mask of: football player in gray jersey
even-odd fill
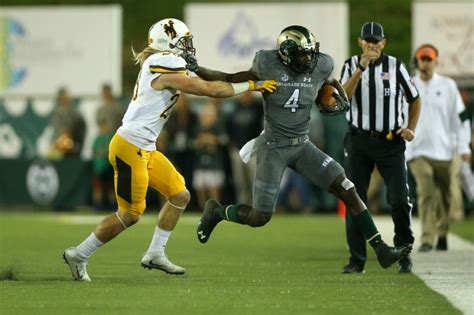
[[[240,82],[251,80],[273,79],[279,82],[275,93],[264,93],[264,131],[260,136],[244,146],[241,153],[255,153],[257,158],[257,168],[253,191],[253,205],[242,204],[224,205],[213,199],[208,200],[197,229],[198,240],[202,243],[206,243],[216,225],[223,220],[230,221],[259,228],[269,222],[275,209],[281,178],[286,167],[290,167],[304,176],[314,184],[327,190],[345,203],[350,214],[357,225],[373,248],[382,267],[386,268],[411,252],[411,246],[389,247],[382,239],[366,206],[359,197],[352,182],[346,178],[343,168],[334,160],[315,146],[308,138],[310,115],[310,110],[314,103],[319,90],[324,83],[333,85],[341,95],[335,95],[338,104],[332,109],[321,108],[323,113],[332,114],[344,113],[348,108],[346,93],[337,80],[330,78],[333,68],[333,60],[329,55],[319,52],[319,45],[311,31],[304,27],[295,25],[284,29],[278,37],[276,50],[262,50],[257,52],[251,68],[247,71],[230,74],[199,67],[196,58],[190,55],[184,57],[188,64],[187,68],[206,80],[218,80],[230,82]]]

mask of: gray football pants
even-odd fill
[[[279,190],[281,178],[286,167],[290,167],[306,178],[313,184],[323,189],[328,190],[333,181],[339,176],[344,173],[344,168],[329,156],[320,150],[311,142],[306,137],[304,141],[294,145],[290,145],[288,139],[273,140],[260,136],[263,138],[258,147],[256,152],[257,156],[257,166],[256,175],[253,188],[253,207],[259,211],[269,213],[274,213]]]

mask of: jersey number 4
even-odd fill
[[[289,108],[292,113],[296,112],[296,111],[299,107],[299,102],[298,104],[299,99],[300,91],[299,89],[295,89],[292,94],[285,103],[283,107],[285,108]]]

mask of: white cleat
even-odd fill
[[[78,281],[90,282],[91,280],[87,272],[87,261],[84,261],[77,258],[76,247],[70,247],[63,252],[63,258],[65,262],[69,267],[71,271],[73,278]]]
[[[178,266],[174,264],[169,260],[165,254],[161,254],[156,252],[147,252],[144,256],[141,261],[141,267],[149,269],[156,269],[161,270],[169,274],[180,275],[184,274],[186,270],[182,267]]]

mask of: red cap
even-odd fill
[[[421,59],[423,57],[428,57],[432,59],[432,60],[436,60],[437,58],[437,54],[436,50],[432,47],[428,46],[424,46],[419,49],[418,49],[416,53],[416,57],[417,59]]]

